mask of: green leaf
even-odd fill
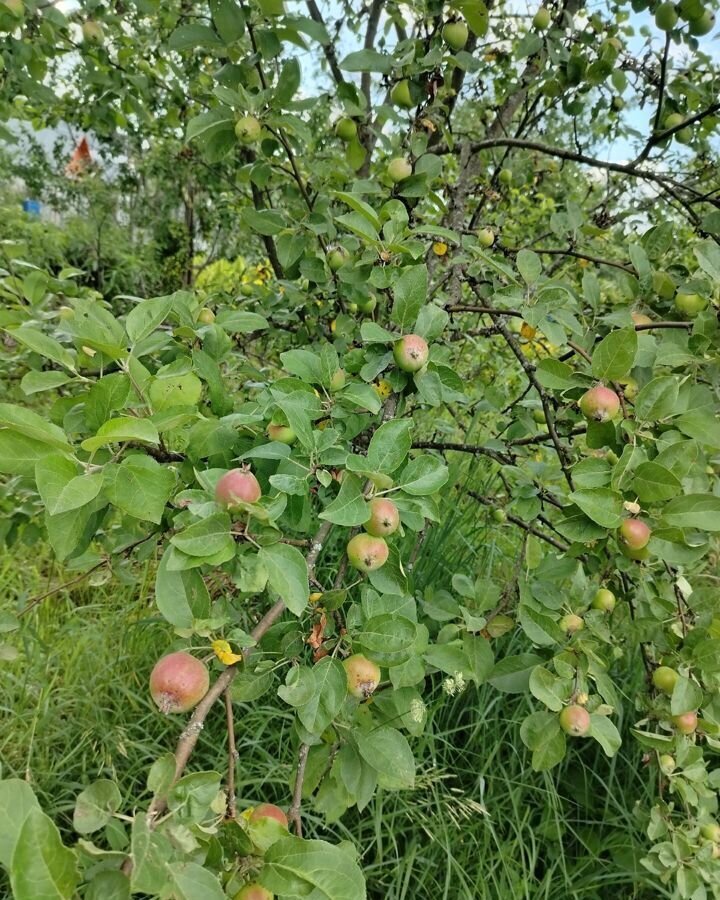
[[[577,385],[578,381],[571,366],[561,361],[548,358],[539,361],[537,365],[536,372],[538,380],[542,386],[552,390],[564,391]]]
[[[15,900],[72,900],[79,881],[75,854],[63,845],[58,829],[49,817],[38,808],[33,808],[28,813],[20,830],[14,850],[10,870],[11,886]]]
[[[663,518],[666,523],[681,528],[693,528],[713,532],[720,531],[720,497],[708,494],[689,494],[670,501],[663,510]]]
[[[107,421],[99,428],[95,436],[84,440],[81,445],[84,450],[91,452],[109,444],[136,441],[144,443],[159,444],[159,437],[156,426],[147,418],[119,417]]]
[[[672,692],[671,701],[671,715],[681,715],[688,712],[696,710],[703,705],[703,692],[696,682],[684,676],[679,675]]]
[[[367,522],[370,516],[369,507],[364,498],[361,479],[346,471],[337,497],[320,513],[319,518],[347,527],[359,526]]]
[[[381,53],[372,49],[365,49],[349,53],[340,63],[340,68],[346,71],[353,72],[361,72],[365,71],[386,74],[390,73],[394,67],[393,58],[386,54]]]
[[[160,524],[168,500],[175,484],[175,476],[169,468],[161,465],[150,457],[135,454],[124,459],[120,465],[114,466],[107,473],[105,487],[108,498],[113,505],[135,518]]]
[[[275,842],[266,852],[260,877],[261,883],[278,897],[315,897],[319,900],[365,900],[366,894],[363,876],[351,853],[343,846],[335,846],[320,840],[305,840],[295,837],[286,837]]]
[[[372,659],[380,665],[391,666],[400,664],[406,660],[417,638],[417,625],[408,619],[397,615],[388,613],[369,618],[358,633],[353,637],[359,646],[363,648]]]
[[[230,531],[231,523],[228,514],[219,512],[192,524],[171,538],[171,543],[184,554],[195,557],[208,557],[225,552],[229,552],[229,548],[234,546],[234,541]]]
[[[4,428],[11,429],[14,433],[25,436],[36,442],[40,442],[69,454],[70,448],[67,437],[62,429],[51,423],[45,418],[30,410],[7,403],[0,403],[0,435]]]
[[[273,236],[279,234],[287,225],[285,218],[282,213],[272,209],[265,209],[257,210],[250,208],[246,208],[242,210],[241,219],[248,227],[262,235],[267,236]]]
[[[172,310],[174,298],[171,294],[170,296],[161,297],[145,300],[135,306],[128,315],[125,322],[126,332],[132,344],[136,344],[152,333],[167,317]]]
[[[610,332],[597,346],[592,354],[592,372],[597,379],[609,380],[619,379],[627,375],[633,367],[638,347],[638,340],[634,326]]]
[[[611,757],[615,755],[620,747],[622,742],[619,732],[613,722],[606,716],[591,714],[591,723],[589,735],[599,743],[607,756]]]
[[[348,192],[334,191],[333,196],[345,203],[365,218],[375,231],[377,232],[381,229],[382,225],[380,218],[373,208],[368,204],[359,196]]]
[[[177,900],[226,900],[227,895],[221,886],[217,876],[207,869],[196,863],[190,862],[172,862],[167,868],[170,883],[173,888],[173,897]]]
[[[171,546],[164,553],[159,564],[155,584],[155,598],[158,609],[165,619],[178,629],[191,629],[193,620],[207,618],[210,612],[210,599],[201,574],[195,569],[184,571],[172,571],[167,568],[173,550]]]
[[[245,19],[240,5],[233,0],[210,0],[210,7],[213,23],[219,35],[226,44],[232,44],[243,36],[245,29]]]
[[[32,810],[41,811],[33,790],[28,783],[18,778],[0,780],[0,865],[9,870],[16,845],[26,819]]]
[[[390,319],[399,326],[401,330],[405,332],[413,326],[421,309],[426,302],[428,289],[428,274],[425,264],[406,268],[392,286],[394,300]]]
[[[410,431],[413,423],[407,419],[398,419],[389,421],[381,425],[374,434],[369,445],[366,458],[369,471],[390,474],[398,468],[406,457],[411,447],[411,440]]]
[[[89,428],[96,431],[107,421],[112,412],[123,409],[130,398],[131,390],[131,380],[125,373],[117,372],[103,377],[96,381],[91,387],[85,401],[85,419]]]
[[[169,49],[179,51],[206,46],[212,47],[221,46],[223,42],[211,26],[194,23],[181,25],[175,29],[168,39],[167,45]]]
[[[569,500],[577,505],[591,520],[604,528],[617,528],[621,524],[623,505],[622,495],[607,488],[596,488],[592,489],[581,489],[569,494]]]
[[[115,782],[108,780],[98,780],[80,793],[77,798],[73,815],[73,827],[79,834],[87,834],[97,831],[106,825],[120,806],[122,798],[118,787]]]
[[[370,385],[365,384],[361,382],[352,382],[343,390],[342,397],[343,403],[348,402],[368,411],[372,414],[378,413],[382,405],[377,393],[375,389]]]
[[[679,384],[677,378],[670,376],[662,376],[652,380],[640,390],[635,400],[634,411],[637,418],[642,421],[654,421],[665,418],[679,411],[676,407],[679,391]]]
[[[17,340],[34,352],[73,371],[75,367],[75,355],[64,347],[55,339],[28,325],[22,325],[16,328],[9,328],[8,332]]]
[[[533,751],[532,766],[534,771],[546,771],[554,767],[564,758],[566,751],[566,738],[560,727],[557,714],[545,712],[537,712],[526,717],[521,726],[520,735],[524,744]]]
[[[133,893],[157,894],[165,890],[167,883],[167,868],[166,864],[172,853],[172,848],[168,839],[165,835],[156,831],[150,831],[146,816],[138,815],[133,819],[131,842],[131,850],[133,862],[131,877],[131,887]]]
[[[632,483],[632,487],[636,493],[639,500],[645,503],[652,503],[670,499],[682,492],[682,485],[679,479],[668,469],[654,461],[641,463],[635,471]]]
[[[532,671],[529,682],[529,688],[531,693],[551,710],[559,713],[567,696],[567,683],[553,675],[550,671],[542,666],[538,666]]]
[[[516,261],[517,267],[524,281],[528,284],[532,284],[536,282],[542,273],[542,263],[540,257],[532,251],[527,249],[521,249],[517,255]]]
[[[94,500],[102,487],[103,473],[77,475],[77,465],[61,454],[53,454],[44,457],[37,462],[35,469],[35,476],[39,492],[49,515],[58,515],[84,506]]]
[[[488,679],[491,685],[502,692],[511,693],[522,693],[527,691],[532,670],[544,661],[535,654],[526,653],[513,656],[504,657],[494,667]]]
[[[20,385],[22,390],[27,396],[47,390],[51,390],[66,384],[70,379],[70,377],[61,372],[49,371],[44,371],[40,372],[32,370],[23,375]]]
[[[235,309],[229,309],[219,312],[214,323],[226,331],[232,333],[250,333],[255,331],[264,330],[269,327],[269,322],[265,317],[259,314]]]
[[[428,454],[420,454],[410,460],[396,482],[396,487],[413,496],[422,496],[431,494],[436,492],[447,482],[449,475],[448,467],[438,458]]]
[[[335,222],[357,236],[366,240],[372,243],[378,243],[380,240],[379,234],[373,225],[361,214],[353,211],[337,217]]]
[[[693,249],[700,266],[710,277],[715,283],[720,282],[720,249],[714,241],[708,239],[694,245]]]
[[[309,592],[308,572],[306,560],[296,547],[280,543],[276,543],[261,548],[258,555],[262,564],[267,571],[269,585],[280,597],[292,613],[299,617],[303,612],[308,602]]]
[[[366,733],[356,733],[357,746],[361,757],[378,773],[378,784],[387,789],[394,790],[414,788],[415,779],[415,760],[411,749],[407,740],[401,732],[388,726],[380,726]]]
[[[313,667],[314,689],[311,699],[297,709],[297,714],[301,723],[311,734],[319,735],[329,726],[343,705],[347,694],[347,679],[345,671],[341,663],[337,660],[330,657],[324,657]]]

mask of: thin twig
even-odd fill
[[[227,814],[228,818],[234,820],[237,814],[235,782],[235,768],[238,756],[236,748],[233,710],[230,690],[229,686],[224,693],[227,726],[228,742],[228,770],[227,793]]]
[[[298,757],[298,763],[293,794],[292,804],[288,811],[287,815],[289,820],[295,826],[295,832],[298,837],[302,837],[303,833],[301,813],[301,807],[303,786],[305,773],[309,750],[309,744],[303,743],[299,746]]]

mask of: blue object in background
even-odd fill
[[[40,217],[41,205],[40,201],[30,199],[22,200],[22,210],[32,217]]]

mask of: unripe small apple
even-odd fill
[[[677,310],[691,318],[696,316],[707,307],[708,303],[707,299],[696,293],[682,292],[678,292],[675,296],[674,303]]]
[[[288,818],[284,811],[279,807],[273,804],[267,803],[261,803],[255,807],[249,817],[249,822],[258,822],[268,818],[274,819],[286,828],[288,827]]]
[[[342,368],[338,368],[333,374],[330,379],[329,388],[332,393],[336,393],[344,388],[346,383],[346,371]]]
[[[532,409],[532,417],[534,421],[538,424],[542,424],[546,423],[546,419],[544,409]]]
[[[648,316],[642,313],[632,312],[630,317],[635,325],[648,325],[653,324],[652,319]]]
[[[560,619],[559,626],[562,631],[570,635],[584,629],[584,620],[579,616],[575,614],[567,614]]]
[[[371,696],[379,684],[381,675],[380,668],[374,663],[361,654],[354,654],[343,661],[347,679],[348,691],[352,696],[362,700]]]
[[[427,362],[429,354],[429,349],[425,340],[421,337],[414,334],[410,334],[403,337],[395,343],[393,353],[395,362],[399,369],[406,372],[411,373],[417,372],[425,366]]]
[[[395,105],[410,109],[415,105],[411,95],[410,84],[407,79],[403,79],[395,84],[392,89],[390,95],[391,102]]]
[[[336,123],[335,130],[336,135],[343,141],[348,142],[354,139],[357,135],[357,123],[352,119],[347,117],[343,117]]]
[[[633,518],[629,518],[622,521],[619,531],[621,542],[625,544],[630,550],[641,550],[647,546],[651,535],[651,530],[645,523],[638,519]]]
[[[620,410],[620,401],[618,396],[613,390],[602,385],[597,385],[590,389],[580,398],[579,405],[581,412],[586,419],[604,422],[614,418]]]
[[[653,288],[660,298],[668,300],[674,298],[676,287],[674,281],[666,271],[654,271],[652,277]]]
[[[198,315],[198,320],[201,324],[205,324],[207,325],[212,324],[215,320],[215,315],[213,311],[206,307],[201,309]]]
[[[389,549],[383,537],[374,537],[368,534],[358,534],[348,542],[346,550],[350,565],[354,568],[365,573],[378,569],[384,565],[389,555]]]
[[[330,250],[327,256],[327,261],[330,268],[333,272],[337,271],[349,260],[350,256],[349,252],[342,246],[336,246]]]
[[[536,30],[543,31],[549,27],[551,23],[551,12],[545,7],[540,7],[534,15],[532,24]]]
[[[262,127],[258,119],[255,116],[247,115],[240,118],[235,125],[235,134],[239,142],[245,144],[255,143],[260,139],[262,131]]]
[[[506,168],[502,168],[500,172],[498,177],[499,181],[502,185],[509,186],[513,183],[513,175],[512,170]]]
[[[461,50],[466,46],[469,35],[468,27],[463,21],[449,21],[443,26],[442,33],[443,39],[450,49],[457,51]]]
[[[400,157],[396,157],[390,161],[386,170],[391,181],[396,184],[406,179],[412,175],[412,165],[406,158]]]
[[[377,305],[377,296],[371,296],[365,300],[358,302],[358,308],[361,313],[366,314],[371,314],[375,309]]]
[[[195,707],[209,690],[209,673],[203,662],[185,651],[178,651],[162,657],[156,664],[151,673],[149,682],[151,695],[158,708],[165,714],[180,713],[186,712]]]
[[[20,18],[24,13],[24,4],[23,0],[4,0],[3,6],[15,17]]]
[[[61,306],[58,310],[58,317],[62,320],[66,321],[73,318],[75,314],[74,308],[67,306]]]
[[[234,896],[233,900],[274,900],[275,895],[258,883],[251,883],[246,885]]]
[[[239,502],[254,503],[260,499],[262,491],[259,484],[253,473],[248,468],[235,468],[225,473],[218,481],[216,485],[215,496],[218,503],[229,508],[236,506]]]
[[[696,36],[703,36],[708,34],[714,28],[716,19],[715,14],[706,9],[700,17],[690,20],[688,24],[688,30],[691,35]]]
[[[493,230],[487,226],[478,231],[478,241],[481,246],[486,249],[492,246],[495,240],[495,235]]]
[[[582,706],[576,705],[571,705],[563,708],[559,715],[559,720],[562,730],[567,734],[574,737],[580,737],[586,735],[590,729],[591,721],[589,713]]]
[[[659,758],[659,765],[662,772],[667,775],[671,774],[674,770],[676,766],[676,762],[673,756],[666,754],[662,754]]]
[[[613,611],[616,605],[616,598],[613,592],[605,588],[600,588],[596,593],[591,604],[592,608],[609,613]]]
[[[507,520],[507,514],[503,509],[499,508],[494,508],[492,511],[492,516],[493,520],[499,524],[504,524]]]
[[[680,113],[675,112],[667,116],[664,122],[664,128],[669,129],[674,128],[678,126],[683,122],[685,117]]]
[[[652,681],[655,688],[668,695],[672,694],[679,675],[675,670],[667,666],[660,666],[652,672]]]
[[[672,716],[671,721],[679,732],[685,735],[689,735],[695,732],[698,722],[698,717],[696,712],[692,711],[680,715]]]
[[[715,822],[701,824],[700,832],[703,838],[704,838],[715,843],[720,843],[720,826]]]
[[[618,95],[613,95],[611,102],[611,109],[617,112],[622,111],[625,107],[625,101],[622,96]]]
[[[655,12],[655,22],[658,28],[664,31],[671,31],[676,25],[678,21],[678,15],[673,2],[664,2],[659,5]]]
[[[266,430],[267,435],[270,440],[288,445],[292,445],[296,440],[297,436],[294,430],[289,425],[275,424],[269,424]]]
[[[102,45],[104,41],[104,35],[102,25],[98,22],[89,18],[82,24],[82,31],[83,41],[88,44]]]
[[[378,497],[372,499],[369,504],[370,510],[370,518],[363,526],[366,532],[371,535],[377,537],[385,537],[394,534],[398,529],[400,522],[399,512],[397,506],[391,500]]]

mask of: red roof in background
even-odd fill
[[[87,167],[92,164],[93,161],[87,137],[83,136],[77,145],[65,169],[65,174],[70,177],[82,174]]]

